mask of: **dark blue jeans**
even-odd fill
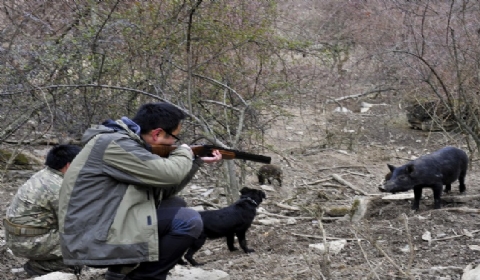
[[[157,210],[159,241],[159,260],[154,262],[146,262],[142,263],[134,270],[127,275],[127,279],[136,280],[165,280],[169,272],[178,262],[183,256],[186,251],[199,236],[203,228],[203,222],[198,212],[192,209],[186,208],[186,202],[182,199],[178,197],[174,197],[163,201]]]

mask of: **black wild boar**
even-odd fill
[[[399,167],[395,167],[389,164],[390,173],[386,177],[391,173],[391,175],[380,190],[393,193],[407,191],[413,188],[414,192],[414,202],[412,206],[412,210],[418,210],[423,188],[427,187],[433,189],[434,203],[434,208],[437,209],[441,208],[441,195],[444,185],[446,186],[445,191],[447,194],[451,189],[451,184],[458,179],[459,183],[459,190],[462,194],[466,190],[465,181],[465,177],[467,172],[468,162],[468,156],[463,150],[453,147],[445,147],[430,154],[422,156]]]
[[[258,170],[257,174],[260,186],[264,184],[266,179],[268,182],[268,184],[272,184],[272,180],[277,180],[279,184],[280,188],[282,185],[282,171],[280,167],[276,165],[269,164],[265,164]]]

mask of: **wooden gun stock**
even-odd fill
[[[200,157],[207,156],[212,153],[213,150],[218,150],[222,154],[222,158],[226,160],[236,159],[240,159],[253,161],[267,164],[271,163],[271,157],[255,154],[248,153],[241,151],[231,149],[227,149],[220,147],[212,145],[194,145],[190,147],[195,155]],[[168,157],[170,153],[178,147],[174,145],[152,145],[152,153],[156,154],[162,157]]]

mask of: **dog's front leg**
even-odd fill
[[[230,233],[226,235],[227,239],[227,245],[230,251],[235,251],[239,249],[234,246],[234,238],[235,234],[234,233]]]
[[[236,233],[240,246],[244,251],[244,252],[248,254],[248,253],[255,252],[255,250],[251,249],[250,250],[247,246],[246,237],[246,232],[244,231],[240,231]]]

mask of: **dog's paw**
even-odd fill
[[[245,250],[245,254],[246,252],[247,254],[255,252],[255,250],[253,249],[249,249]]]
[[[199,263],[192,258],[187,258],[187,260],[190,264],[190,265],[195,267],[196,266],[201,266],[205,264],[203,263]]]

